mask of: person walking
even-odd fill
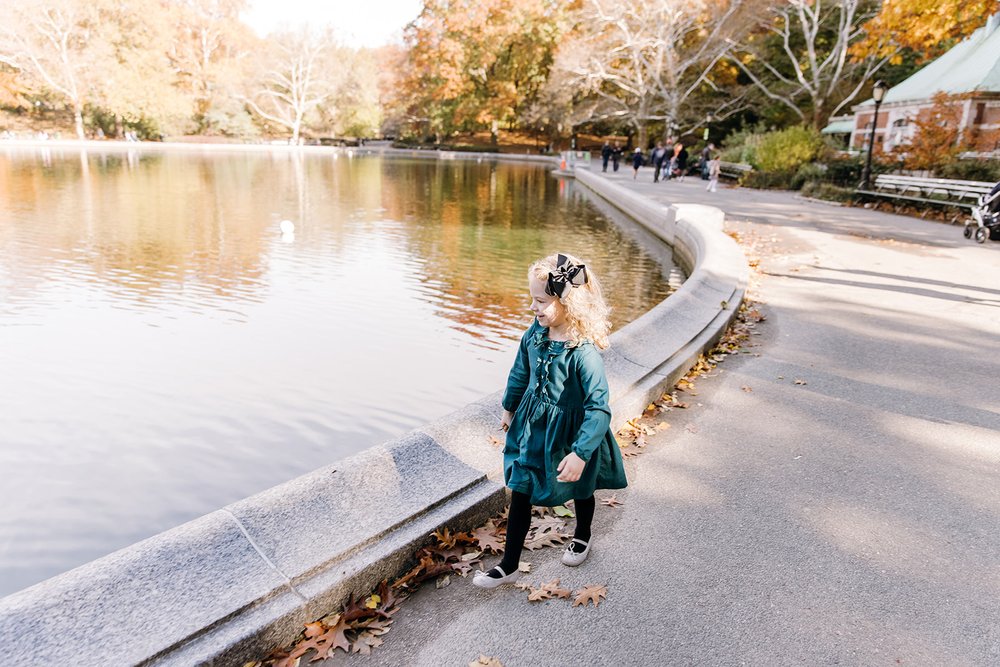
[[[651,165],[654,169],[654,183],[659,181],[661,171],[666,151],[662,142],[658,142],[651,155]]]
[[[602,172],[607,172],[608,165],[612,154],[612,150],[609,142],[605,141],[601,149],[602,167]]]
[[[612,149],[611,157],[613,165],[613,171],[616,172],[619,170],[619,163],[621,159],[622,155],[622,150],[618,142],[616,140]]]
[[[710,142],[706,146],[701,153],[699,166],[701,173],[702,180],[709,180],[710,176],[709,171],[709,163],[712,158],[711,157],[715,149],[714,143]]]
[[[633,179],[636,181],[639,169],[644,163],[644,159],[641,148],[637,146],[634,151],[632,158],[632,162],[634,171],[633,175]]]
[[[718,182],[721,171],[721,163],[719,155],[715,154],[710,156],[708,163],[708,168],[709,180],[706,189],[709,192],[716,193]]]
[[[530,526],[533,505],[555,507],[573,498],[576,522],[573,538],[563,552],[562,563],[573,568],[583,564],[591,551],[596,489],[622,489],[628,484],[619,447],[610,426],[609,392],[601,351],[609,346],[609,311],[596,275],[579,260],[570,255],[555,254],[533,263],[528,272],[529,293],[534,321],[524,334],[502,398],[503,413],[500,428],[507,433],[503,452],[504,480],[511,493],[503,558],[497,566],[474,574],[472,585],[489,590],[513,582],[520,576],[519,561]]]
[[[682,142],[678,141],[674,147],[674,176],[683,182],[686,174],[689,154]]]

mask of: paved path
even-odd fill
[[[429,586],[405,603],[385,644],[368,658],[338,656],[323,664],[464,666],[481,654],[498,657],[507,667],[554,665],[1000,665],[1000,242],[981,246],[963,239],[959,227],[869,211],[808,203],[786,194],[732,189],[708,196],[700,180],[653,185],[647,169],[633,185],[630,171],[612,177],[664,201],[711,203],[727,211],[730,227],[766,245],[760,291],[767,317],[752,353],[728,359],[715,377],[699,380],[691,409],[668,414],[673,427],[652,439],[648,453],[634,460],[623,508],[598,507],[593,557],[580,569],[563,568],[554,549],[531,554],[533,583],[560,576],[567,587],[606,582],[609,598],[597,609],[572,608],[567,601],[528,604],[524,593],[509,586],[484,593],[463,579],[440,591]]]

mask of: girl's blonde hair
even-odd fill
[[[569,339],[568,346],[575,347],[588,340],[601,350],[609,346],[610,323],[609,319],[610,309],[604,299],[599,280],[589,265],[586,270],[588,280],[586,284],[576,287],[567,286],[561,298],[557,297],[566,309]],[[545,283],[549,273],[556,271],[558,254],[553,254],[533,263],[528,272],[529,279],[538,279]],[[565,253],[561,253],[574,265],[585,264],[581,260]]]

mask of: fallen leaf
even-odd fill
[[[779,380],[783,380],[784,378],[784,376],[780,375],[776,378]]]
[[[532,565],[530,562],[520,561],[518,567],[518,571],[525,573],[530,573]]]
[[[500,448],[504,446],[504,443],[498,438],[494,436],[489,436],[490,443],[496,448]]]
[[[745,385],[741,387],[742,391],[749,393],[753,391],[751,387],[747,385]]]
[[[795,379],[794,384],[797,385],[807,385],[807,381],[800,379]]]
[[[485,526],[479,527],[472,531],[472,536],[481,550],[488,551],[498,554],[503,552],[505,540],[498,535],[498,529],[491,518]]]
[[[690,433],[696,433],[698,432],[698,428],[695,424],[691,423],[690,423],[685,426],[685,430]]]
[[[365,602],[365,606],[370,609],[374,609],[378,607],[381,600],[380,596],[376,594],[372,594]]]
[[[624,447],[620,447],[621,454],[624,458],[628,458],[635,457],[639,456],[642,452],[636,448],[629,446]]]
[[[530,551],[552,546],[558,546],[570,538],[570,534],[551,532],[539,535],[533,539],[525,541],[524,547]]]
[[[664,421],[660,421],[655,427],[657,431],[661,431],[670,428],[670,424]]]
[[[622,506],[624,503],[618,500],[615,495],[608,496],[610,497],[600,499],[602,504],[611,508]]]
[[[559,587],[560,579],[557,578],[549,582],[543,584],[538,588],[531,588],[528,597],[528,601],[541,601],[554,598],[567,598],[572,594],[570,590]]]
[[[531,584],[525,581],[517,581],[512,585],[516,588],[526,591],[532,589]]]
[[[460,560],[464,562],[474,561],[480,557],[484,553],[481,551],[473,551],[465,554],[461,556]]]
[[[496,657],[488,657],[481,654],[478,659],[470,663],[468,667],[504,667],[502,663]]]
[[[555,515],[559,517],[573,518],[576,516],[573,512],[563,505],[559,505],[552,508]]]
[[[607,595],[607,589],[606,585],[589,584],[574,592],[576,596],[572,606],[587,606],[588,602],[592,602],[596,608]]]
[[[366,631],[359,634],[352,644],[352,652],[364,655],[370,655],[371,649],[379,646],[385,641],[370,632]]]
[[[438,578],[435,582],[435,589],[441,589],[446,587],[451,584],[449,575],[445,575]]]

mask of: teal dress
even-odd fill
[[[502,402],[503,408],[514,413],[507,435],[504,451],[504,477],[508,488],[530,495],[532,505],[555,506],[574,498],[589,498],[596,489],[619,489],[627,486],[620,449],[610,428],[609,392],[602,358],[596,347],[588,341],[574,348],[548,338],[548,330],[535,320],[522,337],[517,357],[511,370]],[[587,463],[579,481],[570,483],[557,481],[557,465],[571,450]]]

